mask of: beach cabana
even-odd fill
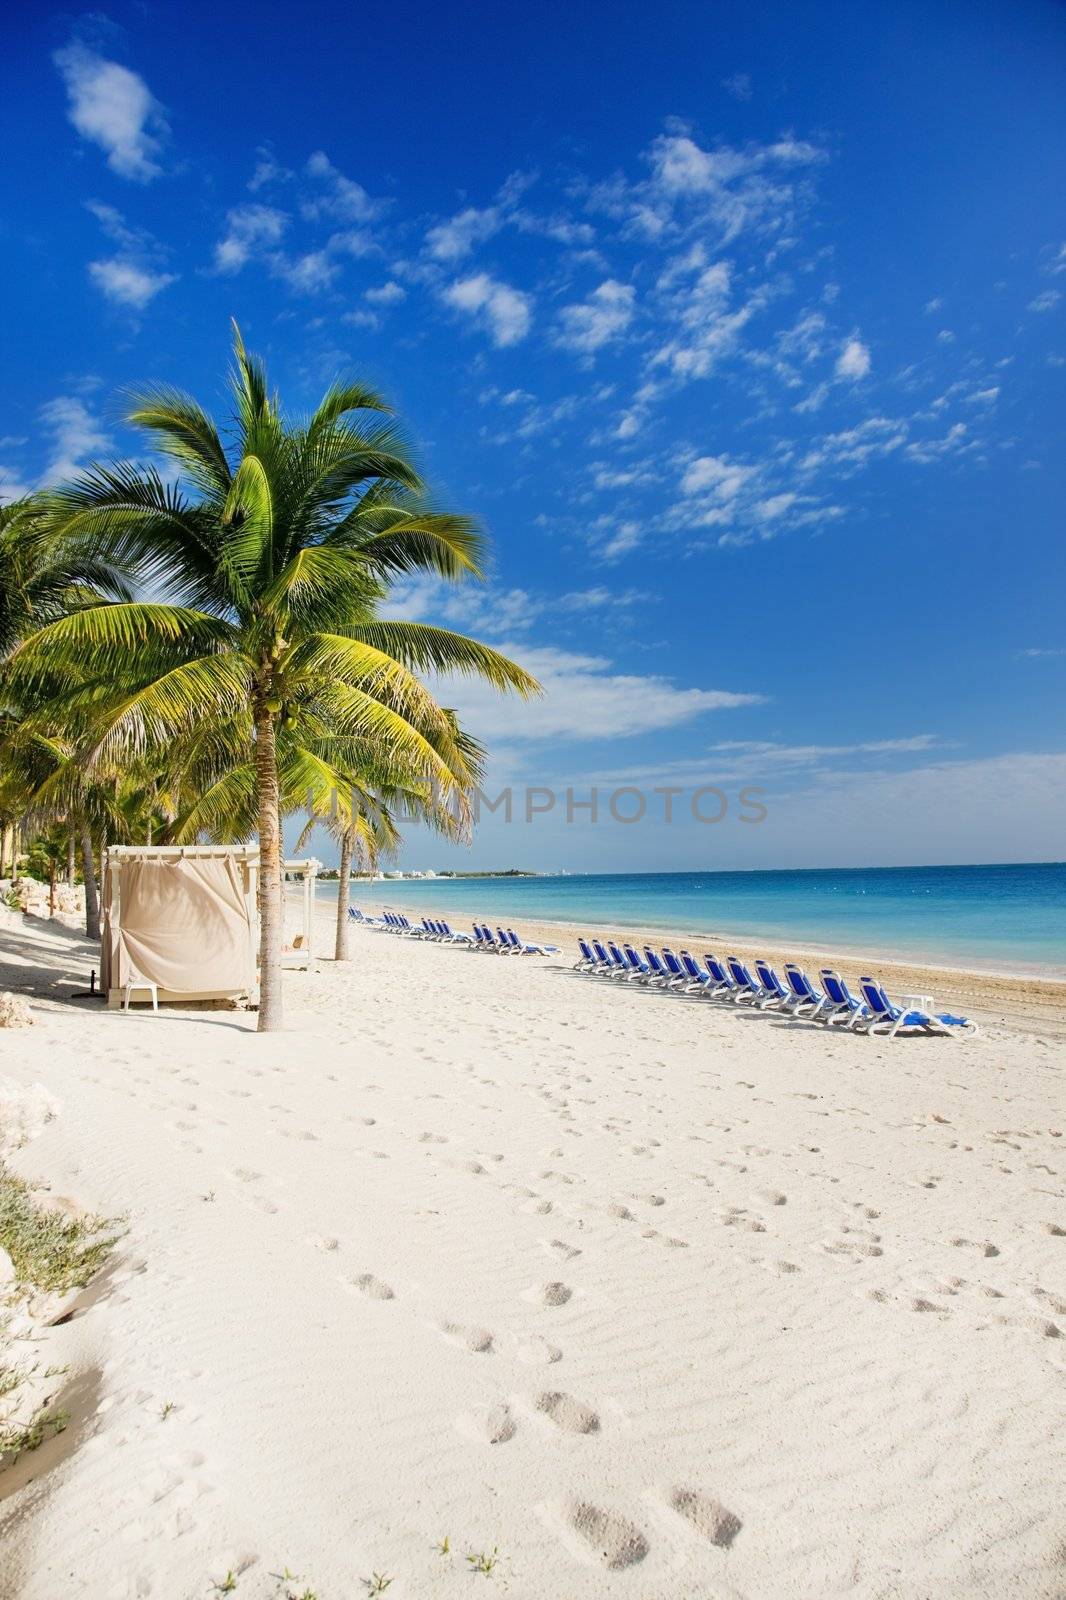
[[[185,846],[112,846],[105,853],[102,889],[101,986],[111,1006],[119,1006],[131,977],[155,983],[160,1001],[258,998],[257,958],[258,936],[257,889],[259,854],[257,845],[189,845]]]

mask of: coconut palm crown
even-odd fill
[[[89,606],[48,624],[18,645],[7,666],[13,681],[41,685],[70,667],[73,687],[55,710],[92,731],[87,763],[211,743],[216,729],[219,759],[234,757],[232,729],[245,726],[252,746],[261,873],[260,1030],[281,1027],[281,856],[279,744],[289,767],[300,761],[319,790],[330,781],[342,790],[352,762],[333,767],[321,750],[365,746],[403,764],[444,798],[466,794],[473,776],[456,720],[417,677],[420,671],[473,674],[527,697],[540,687],[519,665],[478,641],[439,627],[376,618],[390,581],[421,568],[450,580],[482,575],[482,540],[472,519],[433,507],[383,399],[361,383],[334,384],[308,420],[288,421],[258,359],[248,354],[234,324],[233,417],[227,440],[194,399],[160,386],[134,395],[128,417],[179,470],[176,484],[148,465],[99,463],[47,498],[51,531],[137,572],[150,598]],[[309,723],[317,737],[294,749]]]

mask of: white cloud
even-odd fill
[[[373,304],[382,305],[391,305],[396,304],[406,299],[406,290],[399,284],[394,281],[390,281],[380,286],[367,289],[364,297]]]
[[[378,215],[382,204],[374,200],[360,184],[348,178],[335,167],[324,152],[316,151],[309,159],[306,165],[307,175],[321,183],[324,192],[307,201],[304,207],[305,215],[312,218],[328,216],[342,222],[368,222]]]
[[[567,347],[588,354],[623,332],[632,320],[635,303],[635,288],[612,279],[602,282],[585,302],[564,307],[559,316],[561,327],[557,342]]]
[[[911,459],[923,464],[927,464],[970,447],[970,442],[966,425],[960,422],[951,426],[946,434],[940,438],[916,440],[906,446],[905,454]]]
[[[731,460],[726,456],[702,456],[692,461],[686,469],[681,481],[682,493],[692,495],[712,491],[717,498],[724,501],[734,498],[752,475],[754,469]]]
[[[858,336],[853,336],[846,341],[836,362],[835,371],[837,377],[858,380],[867,376],[871,368],[871,358],[869,349]]]
[[[176,280],[176,275],[163,272],[155,272],[128,259],[116,257],[90,262],[88,270],[94,283],[106,297],[121,305],[142,309],[159,293]]]
[[[81,136],[106,151],[108,164],[117,175],[140,182],[149,182],[163,171],[157,160],[166,126],[162,111],[140,76],[116,62],[107,60],[76,41],[55,53],[53,58],[65,82],[69,99],[68,118]]]
[[[1039,313],[1046,312],[1054,309],[1062,299],[1061,291],[1050,289],[1039,293],[1028,305],[1028,310]]]
[[[23,481],[17,469],[0,464],[0,504],[6,504],[23,498],[31,493],[31,486]]]
[[[328,249],[318,249],[290,259],[278,253],[271,258],[271,270],[287,284],[294,292],[314,294],[330,286],[338,275],[341,268]]]
[[[542,699],[520,705],[495,694],[489,686],[467,680],[447,684],[447,703],[456,705],[465,723],[483,739],[504,738],[510,741],[612,739],[677,727],[713,711],[763,704],[764,695],[711,689],[678,687],[669,677],[617,674],[608,658],[520,643],[512,652],[540,681],[545,691]]]
[[[137,310],[143,309],[158,293],[177,280],[177,275],[163,270],[164,250],[149,233],[129,226],[121,213],[113,206],[90,201],[86,207],[99,222],[106,236],[119,246],[119,254],[88,263],[88,272],[95,286],[114,303]]]
[[[901,447],[907,440],[907,423],[876,415],[850,429],[822,436],[803,457],[799,465],[801,471],[810,472],[827,465],[863,466],[872,457],[890,454]]]
[[[426,235],[426,243],[429,254],[439,261],[453,262],[464,258],[472,252],[475,246],[493,236],[503,224],[503,216],[497,207],[482,209],[468,207],[448,220],[429,229]]]
[[[272,184],[291,181],[294,176],[293,172],[276,161],[269,147],[260,147],[257,153],[257,163],[247,187],[252,192],[257,192],[262,188]]]
[[[1033,647],[1018,651],[1017,654],[1020,658],[1035,659],[1061,658],[1066,656],[1066,648],[1060,647],[1045,648]]]
[[[488,330],[493,343],[499,347],[509,346],[521,341],[529,332],[532,314],[532,301],[530,296],[482,272],[449,285],[442,292],[442,298],[448,305],[472,315]]]
[[[275,247],[280,241],[288,222],[286,214],[278,209],[262,204],[250,203],[235,207],[227,213],[225,233],[215,246],[215,270],[221,273],[233,273],[240,270],[257,250]]]
[[[816,146],[787,136],[768,146],[753,145],[742,149],[723,145],[712,151],[702,148],[685,132],[672,132],[661,135],[653,141],[648,156],[653,172],[653,182],[670,196],[688,196],[720,193],[729,185],[768,166],[781,165],[788,167],[810,164],[823,159],[823,153]]]
[[[87,457],[94,456],[109,449],[112,441],[81,398],[66,395],[57,397],[40,408],[40,418],[52,435],[51,457],[40,480],[43,486],[71,477],[77,473]]]
[[[619,559],[634,549],[641,543],[645,531],[637,521],[630,519],[620,523],[600,545],[600,552],[603,559],[609,562]]]
[[[783,492],[756,502],[754,509],[754,516],[761,522],[775,521],[786,513],[797,500],[797,495],[793,492]]]

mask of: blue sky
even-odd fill
[[[505,645],[544,679],[546,699],[526,708],[464,686],[446,691],[492,748],[490,792],[514,785],[516,821],[487,818],[470,853],[414,838],[404,864],[640,869],[1060,858],[1066,854],[1066,645],[1063,506],[1066,502],[1066,10],[1054,3],[819,4],[399,6],[365,12],[319,3],[213,6],[111,5],[105,14],[26,8],[8,24],[5,159],[0,493],[53,480],[95,455],[136,451],[119,418],[122,387],[146,378],[177,382],[220,411],[231,314],[295,411],[308,406],[335,372],[356,369],[398,405],[440,499],[481,516],[495,541],[490,582],[447,594],[425,581],[396,595],[399,614],[448,622]],[[682,788],[670,826],[656,798],[638,827],[601,815],[617,786]],[[692,820],[689,792],[717,784],[730,807],[716,827]],[[524,826],[520,789],[534,783],[561,795],[553,811]],[[564,789],[583,797],[600,788],[601,822],[565,821]],[[765,823],[742,825],[736,796],[745,784],[764,789]]]

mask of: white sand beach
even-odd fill
[[[581,977],[559,959],[496,959],[352,929],[352,963],[286,975],[287,1031],[257,1036],[252,1015],[220,1010],[119,1013],[63,998],[86,979],[96,949],[56,925],[32,920],[4,938],[0,986],[31,993],[36,1026],[0,1036],[4,1095],[48,1093],[57,1113],[10,1158],[14,1169],[93,1210],[129,1219],[114,1265],[69,1319],[33,1348],[42,1363],[65,1364],[69,1429],[0,1478],[0,1591],[6,1600],[192,1600],[232,1577],[239,1600],[294,1594],[349,1600],[390,1579],[389,1596],[681,1597],[1049,1600],[1064,1593],[1066,1452],[1066,1048],[1054,1027],[985,1026],[979,1040],[875,1040]]]

